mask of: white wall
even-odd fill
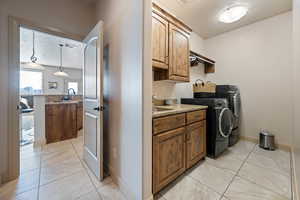
[[[87,1],[73,0],[44,0],[40,1],[32,0],[23,1],[15,0],[1,0],[0,5],[0,64],[0,102],[1,100],[0,109],[0,160],[1,158],[0,167],[0,172],[6,174],[7,168],[6,164],[7,158],[7,128],[8,120],[7,122],[8,112],[8,68],[8,16],[13,16],[22,18],[45,26],[54,28],[58,30],[63,30],[70,33],[84,36],[92,28],[95,23],[94,6],[87,4]]]
[[[300,193],[300,135],[300,104],[299,106],[300,98],[300,93],[299,89],[300,81],[300,29],[300,0],[294,0],[293,11],[293,48],[294,52],[293,53],[294,57],[293,62],[293,90],[294,96],[293,100],[294,110],[294,118],[293,123],[294,121],[293,138],[293,146],[292,151],[294,160],[294,171],[296,178],[295,177],[294,193],[296,193],[297,197],[298,200],[300,196],[299,191]]]
[[[261,128],[266,129],[275,134],[278,143],[291,145],[292,122],[292,46],[292,12],[287,13],[270,18],[221,35],[204,41],[206,54],[216,60],[216,73],[207,76],[207,79],[214,81],[219,84],[231,84],[238,85],[241,91],[242,105],[242,123],[241,127],[242,135],[247,137],[258,138],[258,134]]]
[[[143,92],[142,88],[143,72],[143,5],[143,1],[139,0],[130,1],[122,0],[102,0],[98,2],[97,10],[98,18],[104,21],[104,43],[105,47],[108,52],[107,69],[106,73],[109,77],[106,83],[108,94],[104,97],[106,102],[108,102],[108,129],[104,136],[107,139],[103,142],[109,145],[109,150],[105,156],[108,160],[107,164],[114,179],[118,182],[120,189],[124,192],[128,199],[142,199],[142,159],[143,111]]]

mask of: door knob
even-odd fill
[[[92,110],[100,111],[100,107],[98,106],[99,107],[96,107]]]
[[[99,111],[103,111],[104,110],[104,106],[97,106],[99,107],[95,107],[94,110]]]

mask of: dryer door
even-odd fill
[[[219,132],[221,135],[222,136],[226,138],[229,137],[232,132],[234,119],[233,115],[230,109],[228,108],[223,108],[220,113],[218,121],[219,121]]]

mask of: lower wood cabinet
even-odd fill
[[[81,102],[77,104],[77,130],[81,130],[83,127],[83,103]]]
[[[197,118],[193,116],[192,120],[184,120],[187,118],[191,118],[191,115],[195,115],[200,111],[173,115],[153,119],[153,185],[152,189],[154,194],[158,193],[162,189],[191,167],[206,156],[206,114],[205,110],[201,110],[201,117]],[[174,126],[173,120],[184,117],[183,123],[181,123],[181,127]],[[168,127],[169,131],[161,132],[162,129],[157,129],[160,127]],[[169,125],[165,124],[162,126],[162,122],[166,123],[170,123]],[[175,127],[171,131],[170,127]]]
[[[187,126],[186,139],[186,167],[189,168],[191,167],[204,157],[206,156],[206,121],[202,121]]]
[[[77,137],[77,105],[75,104],[49,104],[45,106],[46,132],[46,142],[47,144]]]
[[[185,156],[186,158],[185,149],[186,149],[185,142],[185,128],[180,128],[154,136],[153,141],[153,147],[154,151],[153,168],[154,172],[153,177],[153,190],[155,194],[157,192],[185,171]]]

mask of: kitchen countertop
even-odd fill
[[[207,106],[195,105],[181,104],[177,104],[175,105],[157,106],[154,107],[160,109],[165,109],[167,110],[157,111],[153,111],[152,114],[152,118],[162,117],[164,116],[176,114],[193,111],[197,110],[201,110],[206,109],[209,107]]]
[[[81,101],[71,100],[69,101],[65,101],[53,102],[49,102],[45,103],[46,105],[50,105],[65,104],[75,104],[83,102]]]

